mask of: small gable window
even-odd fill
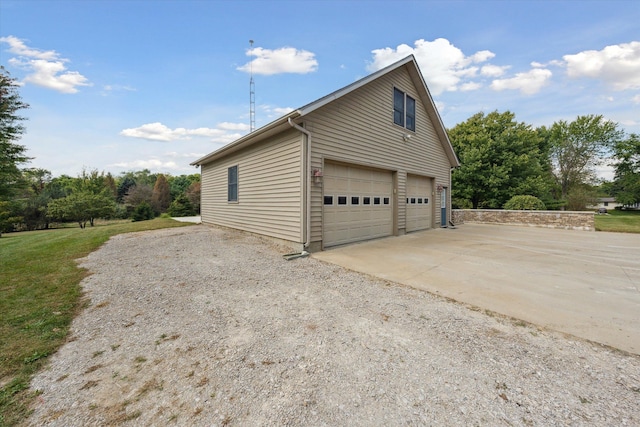
[[[228,202],[238,202],[238,166],[236,165],[228,168]]]
[[[415,132],[416,126],[416,100],[399,89],[394,88],[394,124],[404,127],[407,129]]]
[[[400,126],[404,126],[404,118],[405,114],[404,101],[404,93],[398,89],[394,88],[394,123]]]

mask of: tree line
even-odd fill
[[[126,172],[115,177],[110,173],[100,172],[96,170],[83,170],[76,178],[65,175],[53,178],[48,170],[41,169],[23,169],[13,184],[10,198],[0,201],[0,232],[46,229],[55,223],[74,222],[82,228],[94,225],[96,219],[131,219],[135,221],[151,219],[166,212],[169,216],[190,216],[199,214],[200,204],[200,174],[174,176],[162,174],[153,174],[148,170]]]
[[[187,216],[200,214],[200,174],[172,176],[152,173],[148,170],[126,172],[114,177],[111,173],[84,169],[75,177],[64,175],[54,178],[49,170],[34,168],[20,168],[31,160],[26,154],[27,148],[17,143],[25,130],[22,118],[17,111],[30,107],[20,97],[17,83],[0,65],[0,233],[12,231],[47,229],[52,223],[75,222],[82,228],[88,225],[93,226],[96,219],[129,218],[136,220],[150,219],[163,213],[173,216]]]
[[[511,111],[501,112],[495,111],[487,114],[478,113],[447,131],[461,166],[452,172],[452,198],[454,207],[499,209],[514,206],[513,202],[507,205],[510,199],[528,196],[542,203],[532,202],[531,209],[556,209],[583,210],[596,202],[597,197],[614,196],[619,203],[630,205],[640,202],[640,137],[636,134],[626,134],[617,124],[607,120],[601,115],[589,115],[579,116],[573,121],[556,121],[549,127],[544,126],[536,128],[523,122],[518,122]],[[603,165],[611,165],[615,172],[613,181],[606,182],[598,178],[596,168]]]

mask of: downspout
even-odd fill
[[[449,184],[448,203],[450,208],[447,210],[450,212],[448,221],[450,225],[450,228],[455,229],[456,229],[456,226],[453,220],[453,216],[452,193],[453,189],[452,184],[452,173],[455,168],[456,170],[456,167],[450,167],[449,174]]]
[[[303,247],[303,254],[310,244],[311,228],[311,190],[310,186],[311,162],[311,143],[312,137],[310,132],[302,127],[294,123],[289,116],[288,121],[289,125],[306,135],[306,166],[305,164],[303,174],[304,178],[305,204],[305,233]]]

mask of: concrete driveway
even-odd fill
[[[351,245],[313,254],[315,258],[357,271],[431,292],[485,309],[640,355],[640,235],[490,225],[466,224],[454,229],[438,229]]]

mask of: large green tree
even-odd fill
[[[104,218],[113,215],[115,211],[115,203],[112,198],[104,194],[96,194],[86,191],[76,191],[68,196],[50,201],[47,206],[48,215],[52,219],[62,221],[70,221],[77,222],[81,228],[85,228],[88,221],[92,227],[96,218]]]
[[[628,138],[617,141],[613,146],[613,155],[615,171],[614,181],[612,185],[612,193],[616,197],[616,201],[625,205],[632,205],[640,202],[640,136],[636,134],[630,134]]]
[[[110,186],[109,174],[95,170],[83,169],[77,178],[66,178],[60,182],[65,188],[66,196],[50,201],[47,206],[48,216],[52,219],[63,221],[75,221],[84,229],[87,222],[93,227],[96,218],[108,218],[114,215],[116,208],[114,190],[115,186]]]
[[[615,123],[604,119],[602,115],[578,116],[572,123],[561,120],[554,123],[546,133],[550,149],[550,157],[553,168],[553,174],[560,192],[559,196],[565,200],[572,197],[571,192],[579,193],[584,191],[585,184],[595,184],[597,176],[595,168],[603,162],[609,148],[622,138],[624,134]]]
[[[453,172],[453,189],[452,196],[458,207],[489,208],[501,208],[514,195],[530,195],[540,197],[548,191],[549,182],[545,169],[547,154],[544,149],[544,141],[536,130],[529,125],[515,120],[515,115],[508,111],[501,113],[495,111],[488,114],[478,113],[448,131],[449,137],[460,160],[461,166]]]
[[[25,118],[17,114],[19,110],[28,108],[28,104],[23,102],[18,91],[18,84],[2,66],[0,66],[0,200],[10,200],[19,189],[21,174],[19,166],[31,159],[26,154],[26,147],[16,143],[21,137],[25,130],[22,124]]]

